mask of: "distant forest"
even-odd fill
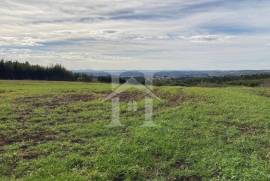
[[[31,65],[29,62],[21,63],[17,61],[8,61],[0,60],[0,79],[15,80],[38,80],[61,81],[71,81],[94,82],[104,82],[108,83],[111,82],[111,75],[101,76],[95,76],[90,74],[82,73],[75,73],[66,69],[60,65],[56,65],[45,67],[38,65]],[[165,78],[155,77],[153,83],[157,86],[166,86],[170,85],[175,86],[207,86],[205,87],[214,86],[245,86],[254,87],[264,85],[270,85],[270,74],[262,73],[263,74],[245,75],[235,76],[197,77],[191,77],[175,78],[163,77]],[[131,77],[121,77],[119,82],[123,83]],[[143,83],[145,82],[144,77],[135,77],[139,82]]]
[[[50,67],[45,67],[38,65],[31,65],[29,62],[21,63],[17,61],[7,61],[1,60],[0,63],[0,79],[15,80],[41,80],[62,81],[92,81],[93,79],[92,77],[87,75],[83,73],[72,73],[74,72],[68,70],[62,66],[57,64],[58,65],[48,66]]]
[[[154,79],[154,85],[159,86],[191,86],[210,87],[231,86],[244,86],[251,87],[266,86],[270,86],[270,74],[264,74],[266,73],[262,74],[247,75],[231,76],[223,76],[217,77],[219,76],[207,77],[192,77],[178,78]]]

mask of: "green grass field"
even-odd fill
[[[163,100],[154,102],[154,120],[156,127],[149,128],[141,126],[144,120],[144,100],[140,91],[130,90],[121,95],[121,121],[124,126],[112,128],[106,126],[111,122],[111,102],[103,100],[111,91],[111,84],[72,83],[68,82],[9,81],[0,81],[0,180],[195,180],[270,180],[270,88],[247,88],[243,87],[211,88],[156,87],[153,92]],[[129,111],[128,103],[132,99],[136,99],[138,108],[136,112]]]

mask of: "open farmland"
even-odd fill
[[[138,90],[132,88],[120,94],[120,116],[123,127],[108,127],[111,121],[111,101],[104,100],[112,91],[111,84],[33,81],[0,81],[0,180],[148,180],[266,180],[270,180],[270,88],[264,88],[228,87],[224,88],[176,87],[155,87],[153,93],[159,97],[161,101],[155,100],[153,116],[155,127],[142,127],[144,120],[144,94]],[[130,111],[129,105],[131,100],[137,101],[137,111]]]

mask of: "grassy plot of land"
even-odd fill
[[[111,102],[103,100],[111,91],[111,84],[96,84],[61,82],[15,81],[0,81],[0,180],[142,180],[270,180],[270,89],[264,88],[246,88],[242,87],[226,88],[194,88],[172,87],[155,87],[154,92],[163,101],[154,101],[154,120],[156,127],[151,128],[141,127],[144,120],[144,96],[137,90],[128,90],[120,95],[121,112],[120,116],[123,127],[107,128],[111,120]],[[133,99],[137,100],[137,112],[129,111],[129,101]]]

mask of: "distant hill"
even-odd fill
[[[115,71],[108,70],[108,71],[85,70],[78,70],[73,72],[85,73],[92,76],[97,77],[103,76],[118,75],[121,77],[137,77],[145,75],[146,77],[152,75],[156,78],[175,78],[173,79],[180,78],[194,78],[213,77],[234,76],[248,75],[263,74],[270,74],[270,70],[249,70],[229,71],[150,71],[146,70],[140,71],[127,71],[123,70]]]

